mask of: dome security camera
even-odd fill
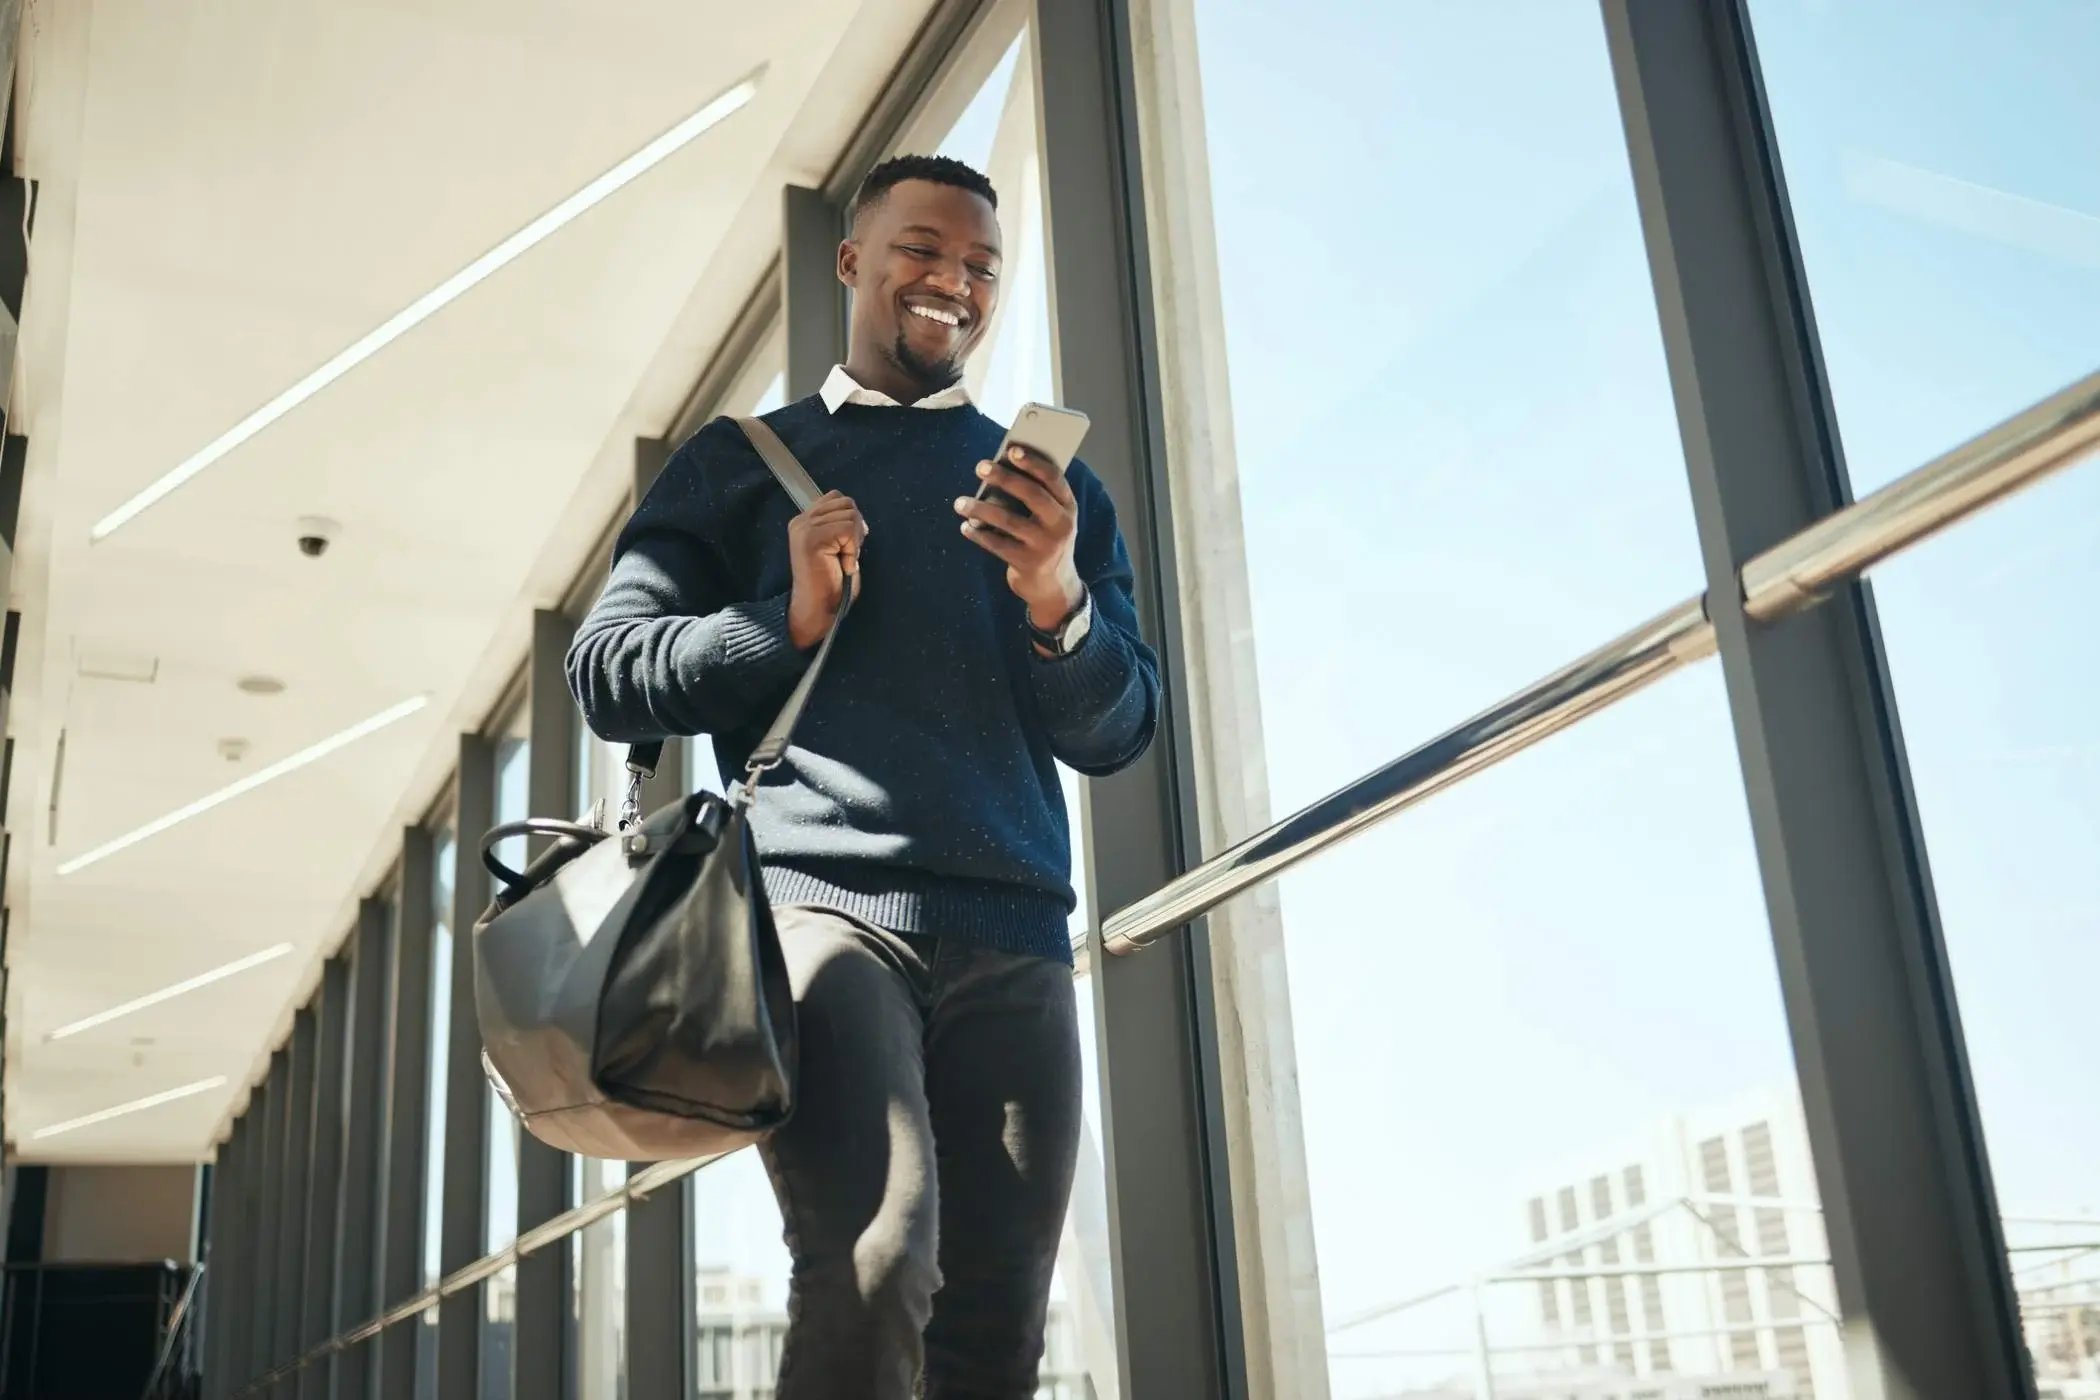
[[[317,559],[326,554],[339,537],[342,528],[338,522],[324,517],[310,516],[300,519],[297,528],[297,541],[299,550],[305,557]]]

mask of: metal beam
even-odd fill
[[[1033,56],[1040,99],[1055,359],[1059,396],[1093,417],[1086,458],[1118,504],[1136,575],[1140,622],[1160,653],[1167,698],[1159,737],[1144,759],[1114,779],[1089,781],[1083,791],[1093,910],[1117,909],[1158,888],[1195,861],[1192,743],[1180,702],[1178,591],[1161,432],[1160,403],[1126,5],[1117,0],[1077,0],[1035,5]],[[1242,1397],[1246,1388],[1207,935],[1199,921],[1145,958],[1093,960],[1122,1394],[1154,1400]]]
[[[783,318],[786,328],[786,397],[791,401],[816,393],[833,366],[840,362],[845,352],[846,290],[838,279],[837,254],[844,227],[842,210],[819,190],[791,185],[783,188]]]
[[[1849,503],[1850,488],[1748,20],[1742,0],[1686,5],[1606,0],[1603,7],[1708,578],[1708,597],[1734,723],[1844,1322],[1854,1399],[2034,1395],[1926,857],[1869,585],[1845,584],[1826,605],[1765,624],[1747,615],[1738,578],[1744,562]]]
[[[301,1350],[315,1347],[333,1334],[342,1320],[337,1307],[336,1277],[340,1248],[340,1196],[343,1162],[350,970],[348,958],[339,953],[327,962],[318,999],[312,1174],[304,1242],[304,1277],[299,1290],[303,1317]],[[333,1394],[335,1364],[332,1358],[302,1370],[295,1388],[301,1400],[327,1400]]]
[[[626,1394],[681,1400],[692,1393],[695,1319],[694,1188],[689,1174],[661,1187],[627,1209],[626,1248]]]
[[[382,1205],[383,1081],[391,911],[383,898],[366,898],[360,906],[357,928],[346,946],[352,969],[348,1096],[343,1179],[340,1194],[341,1246],[338,1281],[338,1313],[347,1324],[366,1318],[377,1310],[380,1259],[379,1214]],[[381,1396],[371,1343],[353,1345],[341,1352],[336,1376],[338,1400],[377,1400]]]
[[[528,811],[535,815],[571,816],[576,794],[576,726],[580,722],[568,690],[564,662],[576,624],[558,611],[535,612],[529,667],[528,714]],[[576,1353],[571,1295],[573,1280],[572,1250],[566,1247],[531,1253],[518,1263],[513,1350],[516,1400],[564,1400],[572,1388]],[[517,1227],[520,1236],[573,1206],[572,1157],[519,1132]]]
[[[312,999],[296,1013],[288,1047],[288,1110],[283,1162],[284,1184],[276,1237],[278,1289],[267,1301],[272,1313],[273,1358],[280,1363],[296,1357],[301,1352],[301,1306],[305,1230],[311,1201],[316,1034],[316,1007]],[[291,1400],[295,1390],[288,1380],[272,1388],[272,1394],[282,1400]]]
[[[248,1112],[257,1119],[259,1132],[255,1165],[259,1194],[251,1256],[252,1306],[243,1325],[248,1345],[242,1372],[254,1377],[275,1364],[268,1302],[277,1289],[275,1240],[283,1186],[282,1164],[287,1050],[281,1045],[272,1055],[268,1073],[252,1099]]]
[[[434,843],[429,832],[413,827],[404,833],[395,915],[389,1018],[386,1215],[382,1228],[381,1298],[386,1306],[420,1292],[427,1197],[429,1079],[433,960]],[[379,1350],[380,1394],[391,1397],[415,1395],[420,1324],[384,1332],[372,1343]]]
[[[455,775],[454,827],[457,851],[451,924],[453,947],[448,1045],[444,1048],[447,1079],[444,1176],[441,1229],[441,1272],[450,1275],[482,1256],[487,1186],[487,1082],[480,1061],[481,1042],[475,1004],[473,926],[492,896],[491,881],[480,860],[480,837],[494,822],[494,756],[492,743],[479,735],[461,737]],[[439,1308],[438,1400],[481,1400],[480,1289],[446,1298]]]

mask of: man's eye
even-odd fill
[[[903,245],[901,250],[916,257],[927,258],[936,256],[936,250],[922,245]]]
[[[972,273],[983,280],[990,281],[996,280],[998,275],[997,270],[986,264],[973,264],[970,269]]]

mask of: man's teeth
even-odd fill
[[[957,327],[961,324],[960,317],[954,314],[919,305],[913,305],[908,308],[915,314],[951,327]]]

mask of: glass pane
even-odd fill
[[[1779,1395],[1837,1400],[1846,1395],[1834,1291],[1721,678],[1711,666],[1665,682],[1307,865],[1281,882],[1312,1208],[1334,1396]]]
[[[2100,366],[2100,163],[2083,157],[2100,125],[2100,91],[2091,74],[2100,52],[2100,8],[2079,0],[2035,0],[2009,8],[1941,0],[1752,0],[1751,14],[1852,479],[1863,494]]]
[[[582,1400],[620,1400],[625,1384],[624,1344],[627,1216],[624,1209],[572,1236],[573,1311],[578,1341]],[[627,1176],[626,1163],[576,1158],[577,1200],[584,1203],[621,1188]]]
[[[457,853],[456,834],[449,827],[434,833],[433,878],[430,1053],[428,1067],[428,1131],[426,1140],[424,1232],[421,1266],[423,1287],[433,1286],[441,1275],[446,1116],[448,1105],[448,1051],[451,1021],[451,990],[453,943],[451,926]],[[437,1379],[437,1309],[429,1310],[417,1328],[417,1400],[435,1400]]]
[[[1525,3],[1515,25],[1508,6],[1312,0],[1282,24],[1267,6],[1196,0],[1201,74],[1257,658],[1274,810],[1293,811],[1452,725],[1703,586],[1669,381],[1599,13],[1594,5]]]
[[[518,1199],[518,1126],[513,1116],[491,1087],[484,1090],[488,1121],[488,1165],[484,1245],[487,1252],[503,1249],[516,1238]],[[512,1265],[483,1285],[484,1303],[482,1384],[485,1400],[510,1394],[517,1269]],[[525,717],[521,712],[509,733],[497,740],[495,754],[495,816],[498,823],[527,817],[529,744],[524,735]],[[520,837],[499,845],[500,858],[515,868],[525,861],[524,841]]]
[[[1024,31],[1007,50],[937,152],[969,163],[988,174],[999,194],[1002,255],[1000,300],[986,339],[969,366],[972,395],[989,418],[1010,423],[1024,403],[1056,403],[1036,97],[1030,33]],[[1078,984],[1084,1124],[1072,1199],[1053,1285],[1040,1378],[1043,1395],[1076,1399],[1091,1394],[1091,1373],[1114,1378],[1114,1297],[1107,1228],[1105,1163],[1102,1154],[1091,982]],[[1059,771],[1073,844],[1074,888],[1079,902],[1069,923],[1073,937],[1084,937],[1090,922],[1079,776],[1061,767]]]
[[[2100,1045],[2089,989],[2100,984],[2100,747],[2092,740],[2091,697],[2100,670],[2091,617],[2100,593],[2100,472],[2089,462],[1877,569],[1874,585],[2013,1272],[2041,1394],[2100,1393],[2100,1129],[2086,1104]],[[2090,59],[2100,56],[2100,9],[2040,0],[2000,11],[1950,4],[1752,5],[1848,460],[1863,490],[1896,476],[2100,363],[2100,170],[2076,156],[2100,124]]]

